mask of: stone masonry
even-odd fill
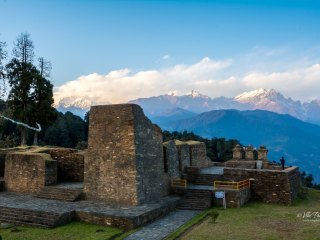
[[[274,170],[252,169],[225,168],[224,169],[224,179],[228,181],[240,181],[248,179],[251,179],[251,190],[252,198],[256,200],[268,203],[274,203],[291,204],[297,197],[300,187],[300,173],[298,167],[291,167],[284,170]]]
[[[84,191],[88,200],[97,200],[112,204],[129,205],[138,205],[148,201],[155,200],[163,196],[167,195],[169,184],[168,179],[164,170],[163,154],[162,137],[158,130],[144,114],[142,110],[138,105],[132,104],[117,104],[119,105],[96,106],[92,107],[90,113],[89,128],[88,151],[85,156],[84,173]]]
[[[53,160],[48,154],[40,153],[9,153],[6,157],[6,164],[4,177],[5,183],[5,189],[8,191],[20,192],[25,193],[35,193],[41,190],[45,186],[55,184],[57,179],[57,162]]]
[[[172,140],[171,140],[164,143],[163,142],[164,156],[165,171],[167,171],[170,178],[178,178],[180,177],[179,166],[178,153],[177,148],[174,141]]]
[[[209,160],[206,153],[206,148],[205,143],[196,141],[188,141],[189,148],[190,154],[190,158],[191,166],[199,167],[200,168],[209,166]]]
[[[175,140],[175,142],[177,149],[178,153],[179,169],[183,173],[186,167],[190,167],[190,157],[189,146],[186,142],[178,141],[180,140]]]

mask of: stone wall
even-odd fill
[[[224,176],[225,180],[230,181],[239,181],[248,179],[252,179],[251,184],[252,197],[253,199],[268,203],[274,203],[291,204],[297,197],[300,187],[300,175],[298,167],[292,167],[282,171],[274,170],[246,169],[224,168]]]
[[[206,148],[205,143],[201,142],[193,141],[188,141],[189,148],[190,154],[190,158],[191,166],[199,167],[200,168],[209,166],[209,159],[207,156],[206,152]]]
[[[48,185],[55,184],[57,180],[57,162],[53,160],[48,154],[40,153],[9,153],[6,157],[6,165],[4,177],[5,183],[5,189],[9,191],[28,193],[34,193],[40,191],[44,186]]]
[[[57,172],[58,179],[57,180],[61,182],[67,181],[70,182],[81,182],[83,181],[84,171],[84,153],[74,149],[66,148],[48,148],[42,151],[40,152],[42,152],[50,154],[53,159],[57,161],[58,173]]]
[[[164,157],[165,171],[168,172],[169,177],[174,178],[178,178],[180,177],[179,166],[178,153],[177,148],[174,141],[172,140],[163,143]]]
[[[89,128],[88,151],[85,155],[84,166],[84,189],[87,199],[92,200],[97,200],[109,203],[125,205],[137,205],[150,200],[154,200],[167,194],[169,185],[164,169],[162,139],[162,136],[150,120],[146,118],[142,110],[138,105],[132,104],[117,104],[119,105],[96,106],[92,107],[90,113]]]
[[[228,208],[238,208],[240,207],[249,201],[251,196],[251,192],[250,188],[245,188],[247,189],[237,190],[222,190],[225,192],[226,206]],[[214,200],[214,205],[219,206],[223,206],[223,199],[218,199],[214,197],[213,202]],[[221,191],[219,190],[215,190],[214,193],[217,191]]]
[[[177,140],[175,140],[175,142],[177,149],[178,153],[179,169],[183,173],[186,167],[190,167],[190,157],[189,146],[187,143]]]

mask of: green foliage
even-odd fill
[[[227,140],[224,138],[215,138],[209,139],[201,137],[191,132],[184,131],[182,132],[173,131],[175,132],[164,131],[163,134],[163,140],[166,141],[175,139],[183,141],[186,141],[191,140],[204,142],[206,144],[207,154],[209,158],[213,161],[222,162],[226,161],[232,158],[232,150],[238,143],[239,145],[239,141],[234,139]]]
[[[59,113],[56,120],[46,131],[44,138],[45,143],[49,145],[66,147],[70,147],[72,148],[76,147],[78,143],[86,141],[86,125],[85,121],[78,116],[75,115],[70,112],[66,112],[65,114]]]
[[[314,179],[312,174],[307,174],[304,170],[301,174],[301,180],[302,186],[309,188],[311,188],[320,189],[320,184],[318,184],[314,183]]]
[[[56,116],[56,110],[52,107],[53,101],[53,86],[49,80],[44,77],[49,75],[46,71],[48,63],[41,58],[39,70],[33,63],[34,51],[34,46],[29,34],[23,32],[17,39],[13,50],[14,56],[6,66],[6,75],[10,88],[8,100],[8,105],[11,110],[12,116],[14,120],[22,122],[29,125],[34,126],[38,123],[44,126],[53,122]],[[25,146],[27,138],[27,133],[25,127],[20,127],[21,133],[21,144]],[[34,132],[34,144],[37,145],[38,132]]]

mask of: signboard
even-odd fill
[[[221,199],[225,197],[225,192],[221,191],[217,192],[215,192],[215,198]]]
[[[219,191],[215,192],[215,198],[219,199],[223,199],[223,208],[226,209],[226,205],[225,192],[223,191]]]

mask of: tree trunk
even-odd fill
[[[23,126],[21,129],[21,146],[26,146],[27,145],[26,142],[26,130]]]
[[[34,146],[38,146],[38,132],[35,132],[34,135],[33,144]]]

